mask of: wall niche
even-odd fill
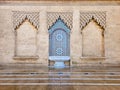
[[[38,59],[37,50],[37,39],[38,25],[39,15],[38,13],[24,12],[14,12],[13,14],[14,18],[13,16],[14,20],[13,18],[14,22],[15,36],[15,54],[14,59],[24,60],[25,59],[29,60],[30,59]]]
[[[82,34],[82,39],[83,53],[82,52],[83,57],[102,57],[103,55],[103,45],[102,47],[103,43],[104,43],[102,39],[103,39],[102,32],[104,31],[96,24],[97,23],[93,21],[95,20],[91,20],[87,26],[83,29]]]
[[[104,41],[104,32],[106,25],[105,27],[106,23],[106,12],[82,12],[80,15],[80,25],[82,37],[82,57],[80,58],[85,59],[105,59]]]
[[[24,20],[26,21],[17,29],[17,55],[22,56],[35,56],[36,54],[36,42],[37,44],[36,39],[36,29],[32,26],[28,20]]]

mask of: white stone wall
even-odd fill
[[[92,6],[86,5],[88,6],[80,5],[76,5],[70,6],[66,5],[54,6],[44,5],[38,6],[40,5],[34,6],[35,5],[13,6],[1,5],[0,8],[0,62],[3,63],[15,63],[19,62],[34,63],[43,63],[44,65],[48,65],[49,43],[49,35],[47,27],[47,12],[72,12],[73,14],[73,28],[71,29],[70,42],[70,50],[71,62],[72,60],[73,64],[78,63],[84,63],[88,62],[91,63],[90,61],[86,60],[81,60],[82,54],[82,37],[80,27],[80,12],[95,11],[106,11],[106,26],[104,34],[104,40],[105,58],[107,59],[100,61],[97,60],[97,62],[102,62],[109,63],[120,62],[120,21],[119,22],[120,14],[120,6],[114,6],[110,5],[106,6]],[[13,22],[12,11],[31,11],[40,12],[39,15],[39,21],[40,26],[37,33],[37,50],[36,52],[39,57],[37,60],[14,60],[13,58],[15,54],[15,32],[13,26]],[[94,62],[96,62],[95,60],[91,61]],[[93,43],[91,42],[90,42],[91,44]]]

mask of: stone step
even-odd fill
[[[102,79],[106,78],[119,79],[120,77],[120,75],[104,75],[106,76],[102,75],[79,75],[75,76],[77,75],[65,76],[51,76],[45,75],[47,76],[43,75],[3,75],[1,76],[0,74],[0,78],[4,78],[2,79],[7,78],[64,78],[68,77],[73,78],[104,78]]]
[[[24,80],[31,80],[29,81],[34,80],[68,80],[66,81],[75,80],[95,80],[93,81],[98,80],[108,80],[108,81],[112,80],[115,81],[113,80],[120,81],[120,78],[0,78],[0,80],[4,80],[2,81],[9,80],[21,80],[19,81]]]
[[[66,78],[68,76],[65,77],[61,76],[57,77],[45,76],[0,76],[0,78],[4,78],[2,79],[9,78],[17,78],[15,79],[20,78],[44,78],[42,79],[47,78]],[[74,76],[70,76],[69,78],[78,78],[76,79],[83,78],[88,78],[90,79],[97,78],[95,79],[100,78],[104,79],[107,78],[116,79],[120,79],[120,76],[92,76],[88,75],[90,76],[76,76],[78,77]]]
[[[93,77],[95,76],[88,78],[90,77],[79,77],[81,76],[77,77],[69,76],[63,77],[61,76],[57,78],[57,77],[46,76],[45,78],[45,76],[41,77],[42,76],[35,77],[37,76],[28,77],[30,76],[26,77],[26,76],[21,77],[17,77],[13,76],[14,77],[1,77],[0,80],[0,85],[23,85],[23,84],[27,85],[31,85],[31,83],[34,85],[53,85],[51,84],[55,85],[59,85],[63,84],[68,85],[120,85],[120,76],[118,77],[119,76],[114,77],[110,78],[112,77]]]
[[[57,73],[59,74],[55,73],[49,73],[51,74],[43,73],[45,74],[41,73],[43,74],[38,73],[40,74],[36,73],[38,74],[34,73],[29,73],[31,74],[25,73],[20,74],[22,73],[16,73],[12,74],[14,73],[8,73],[10,74],[7,73],[3,73],[5,74],[0,74],[0,80],[34,80],[32,79],[38,80],[36,79],[41,80],[95,80],[93,81],[98,80],[110,80],[108,81],[113,80],[119,81],[120,79],[120,74],[114,74],[116,73],[108,74],[90,74],[86,73],[88,74],[82,74],[78,73],[76,74],[77,73],[70,74],[66,73],[62,74],[64,73]]]
[[[24,70],[18,69],[10,69],[0,70],[0,85],[120,85],[120,69],[108,69],[108,68],[104,70],[100,69],[95,69],[97,68],[91,69],[74,69],[74,68],[71,70],[64,70],[60,69],[54,70],[46,70],[48,69],[42,71],[39,69],[31,69],[33,70],[28,69]]]
[[[104,78],[105,79],[101,78],[8,78],[4,79],[6,78],[2,79],[1,77],[0,82],[1,83],[114,83],[119,84],[120,83],[120,79],[116,79]]]
[[[3,71],[5,72],[0,72],[0,75],[5,74],[120,74],[120,72],[109,71],[99,72],[100,71],[92,72],[88,71],[88,72],[85,71],[81,72],[35,72],[37,71],[31,72],[9,72]]]
[[[107,71],[113,71],[117,72],[118,71],[119,73],[120,69],[120,68],[116,68],[112,69],[114,68],[108,69],[109,68],[105,69],[103,69],[99,68],[101,69],[93,68],[92,69],[90,68],[83,69],[77,68],[79,69],[75,68],[77,69],[65,70],[60,69],[56,70],[44,70],[43,68],[43,72],[61,72],[59,71],[64,72],[71,72],[69,71],[74,72],[82,72],[87,71],[91,72],[89,71],[93,72],[97,72],[98,71],[102,72]],[[27,71],[25,72],[34,71],[42,71],[40,68],[36,69],[32,68],[26,69],[16,69],[12,68],[14,69],[0,69],[0,73],[2,71],[7,71],[5,72],[12,71],[17,71],[22,72]]]
[[[103,77],[112,76],[118,76],[119,77],[120,76],[120,72],[66,72],[68,73],[64,72],[56,72],[58,73],[52,72],[46,72],[42,73],[38,72],[0,72],[0,77],[4,77],[5,75],[5,77],[10,76],[17,76],[15,77],[20,76],[35,76],[33,77],[38,76],[45,76],[43,77],[48,76],[46,77],[51,76],[55,77],[68,76],[73,76],[71,77],[76,76],[76,77],[83,76],[105,76]]]
[[[3,85],[8,86],[8,85],[11,86],[39,86],[37,85],[42,86],[49,86],[47,85],[51,86],[49,85],[54,86],[56,85],[59,86],[57,85],[62,86],[72,86],[70,85],[75,86],[120,86],[120,83],[0,83],[0,85],[5,86]]]

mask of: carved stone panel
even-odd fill
[[[39,12],[32,12],[18,11],[13,11],[13,24],[15,31],[26,19],[29,20],[29,21],[37,30],[39,27]]]
[[[47,12],[47,20],[48,18],[47,23],[48,23],[47,26],[49,30],[50,28],[55,22],[60,16],[62,20],[63,18],[63,20],[67,26],[71,29],[72,29],[73,17],[73,16],[72,12]]]
[[[96,21],[99,26],[104,29],[105,29],[106,25],[106,12],[80,12],[80,29],[82,30],[92,19]]]

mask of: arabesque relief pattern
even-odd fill
[[[62,20],[63,18],[64,23],[65,21],[66,26],[70,28],[71,29],[72,29],[73,17],[73,16],[72,12],[47,12],[47,26],[49,30],[51,26],[54,25],[55,22],[60,16]]]
[[[38,31],[39,25],[39,12],[33,12],[19,11],[13,11],[13,26],[15,30],[19,28],[20,25],[21,27],[21,24],[27,19]]]
[[[86,26],[92,19],[96,21],[99,26],[100,26],[104,31],[106,27],[106,12],[105,11],[101,11],[97,12],[98,11],[94,12],[96,11],[92,12],[80,12],[80,27],[81,31],[85,26],[86,28]]]

